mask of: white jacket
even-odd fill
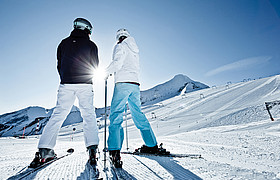
[[[139,50],[137,45],[133,37],[128,37],[121,43],[115,45],[111,64],[107,67],[107,73],[110,74],[114,74],[115,83],[122,82],[132,82],[139,83],[139,74],[140,70],[139,59]]]

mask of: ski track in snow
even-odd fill
[[[280,178],[280,105],[273,107],[271,111],[275,121],[271,121],[263,105],[266,101],[280,100],[280,75],[272,77],[241,83],[232,84],[215,88],[210,88],[181,95],[156,104],[143,107],[143,111],[149,119],[157,137],[159,143],[163,142],[165,148],[173,153],[202,154],[202,159],[139,156],[122,154],[122,159],[124,163],[123,167],[132,179],[208,179],[218,180],[233,179],[276,180]],[[71,125],[62,128],[55,149],[58,156],[65,154],[67,149],[71,147],[76,150],[73,154],[55,162],[28,177],[28,179],[77,179],[82,180],[89,179],[90,173],[86,165],[88,157],[83,140],[82,123]],[[14,175],[31,162],[36,151],[38,140],[36,135],[25,139],[18,139],[10,137],[0,138],[0,179],[6,179]],[[123,151],[128,147],[132,151],[143,144],[139,132],[133,124],[130,113],[128,115],[129,146],[124,140]],[[104,130],[100,130],[100,152],[102,150]],[[107,172],[109,179],[114,179],[110,168]],[[72,127],[77,129],[71,142]],[[102,152],[99,161],[103,162]],[[204,94],[204,98],[200,98],[200,94]],[[151,117],[156,114],[156,118]]]

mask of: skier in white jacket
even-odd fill
[[[112,61],[110,65],[106,68],[107,74],[106,79],[110,74],[114,74],[114,78],[115,84],[113,96],[111,104],[110,115],[109,135],[108,140],[108,148],[111,158],[113,162],[116,167],[122,167],[122,163],[120,160],[120,151],[122,147],[124,136],[123,129],[121,125],[123,121],[123,113],[126,106],[126,102],[128,102],[129,107],[134,122],[136,126],[140,131],[145,144],[142,147],[142,152],[149,153],[157,153],[158,149],[156,138],[148,120],[141,110],[140,94],[139,71],[140,70],[139,63],[139,50],[137,45],[134,39],[126,29],[121,29],[117,31],[116,39],[118,41],[114,48]]]

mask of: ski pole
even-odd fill
[[[25,138],[25,135],[24,137],[25,133],[25,128],[27,127],[24,127],[23,132],[22,138]]]
[[[273,108],[269,106],[269,103],[265,102],[266,110],[267,110],[271,120],[274,121],[274,120],[270,111],[271,108]]]
[[[105,109],[104,116],[105,114],[104,121],[104,150],[103,148],[104,156],[104,167],[106,167],[106,154],[107,150],[106,143],[106,136],[107,120],[107,78],[105,81]]]
[[[77,128],[73,128],[71,140],[73,141],[74,137],[74,133],[76,129]]]
[[[126,104],[125,112],[126,126],[126,138],[127,152],[129,148],[128,147],[128,131],[127,120],[127,116],[128,110],[127,112],[128,108],[128,104]]]

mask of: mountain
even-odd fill
[[[23,134],[23,131],[25,131],[25,134],[30,134],[31,132],[35,132],[36,126],[36,120],[34,119],[38,118],[43,119],[49,116],[50,116],[49,112],[45,109],[41,107],[30,107],[14,112],[5,114],[1,116],[0,117],[0,135],[3,136],[10,136]],[[43,120],[41,125],[45,124],[45,120]],[[26,127],[26,130],[23,128]]]
[[[187,93],[207,88],[209,88],[210,87],[202,83],[191,80],[189,77],[181,74],[179,74],[170,80],[162,84],[156,86],[150,89],[145,91],[141,91],[141,101],[142,105],[144,105],[153,104],[173,97],[178,95],[182,93]]]
[[[42,107],[29,107],[15,112],[5,114],[0,116],[0,137],[17,136],[26,135],[41,134],[43,129],[43,128],[49,119],[54,109],[46,109]],[[189,77],[180,74],[175,76],[174,78],[149,90],[143,91],[141,93],[141,101],[143,105],[152,104],[178,95],[182,92],[190,92],[198,90],[205,88],[208,88],[208,86],[198,82],[193,81]],[[82,122],[81,114],[78,107],[73,106],[71,111],[62,126],[62,127],[76,123]],[[103,112],[104,112],[104,108],[100,108],[96,110],[97,117],[101,117]],[[36,129],[38,121],[40,121],[38,130],[36,133]]]
[[[14,112],[5,114],[0,116],[0,136],[4,137],[11,136],[30,135],[37,134],[35,133],[41,134],[43,129],[43,128],[49,119],[53,111],[53,109],[46,109],[42,107],[30,107]],[[81,122],[82,120],[79,109],[77,107],[73,106],[70,113],[67,117],[65,122],[63,123],[63,127],[64,126],[75,123]],[[38,129],[37,133],[36,129],[38,121],[40,121]]]

